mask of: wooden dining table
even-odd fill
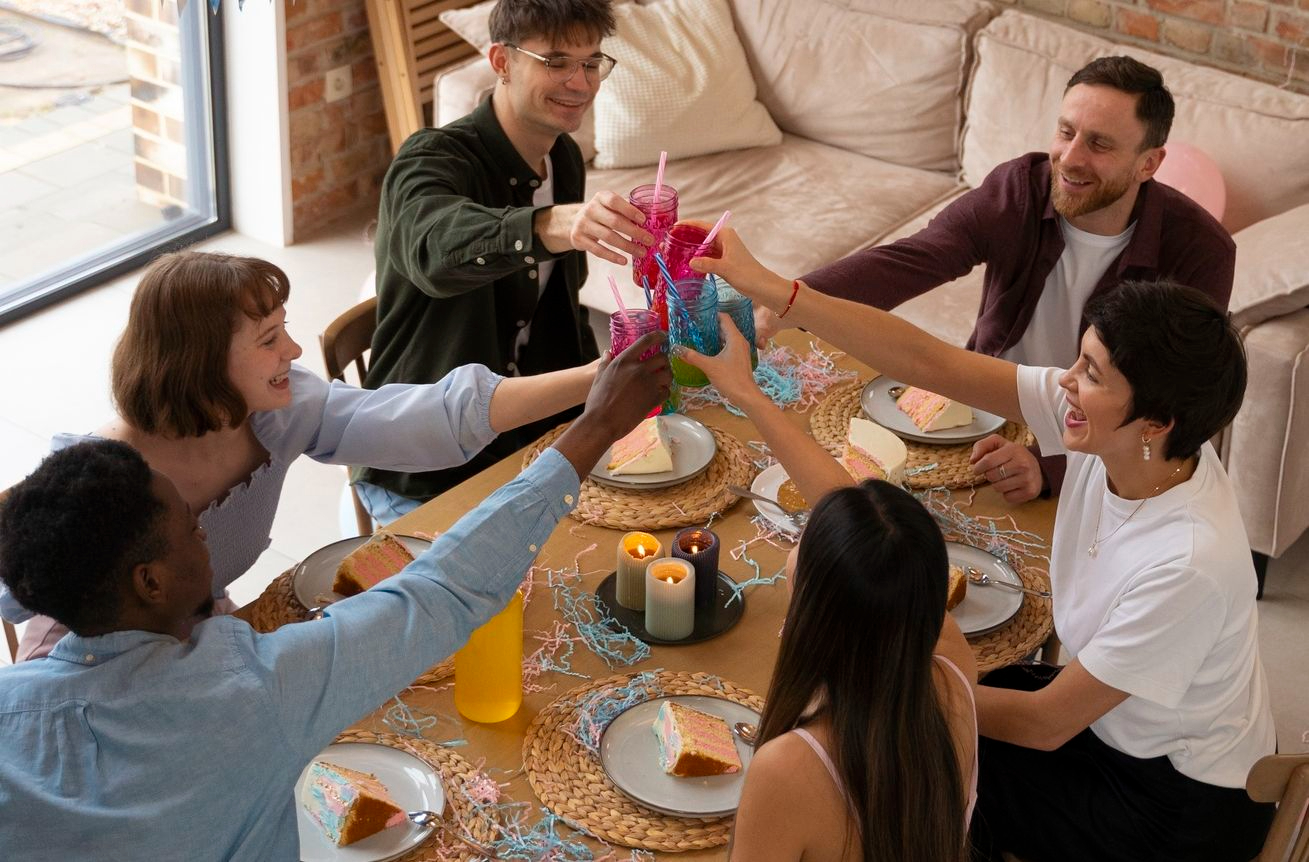
[[[763,696],[767,693],[789,595],[784,579],[772,584],[746,588],[744,614],[737,625],[715,639],[688,645],[652,645],[649,658],[629,667],[609,665],[579,643],[571,654],[571,670],[594,680],[620,673],[657,669],[707,672]],[[455,707],[452,686],[435,685],[403,692],[403,700],[416,712],[452,719],[459,727],[443,724],[432,739],[463,739],[457,750],[465,759],[482,763],[503,786],[506,797],[539,805],[522,769],[524,736],[535,716],[557,697],[588,680],[549,671],[535,680],[544,690],[525,693],[521,708],[511,718],[491,725],[462,720]],[[616,549],[623,532],[564,518],[540,552],[531,597],[524,614],[525,655],[540,645],[536,636],[552,628],[559,617],[544,573],[551,569],[580,572],[580,589],[593,591],[615,568]],[[522,469],[522,452],[489,468],[395,522],[389,529],[398,533],[438,534],[449,527]],[[961,501],[972,497],[965,510],[971,515],[1012,516],[1015,526],[1048,539],[1051,534],[1056,501],[1044,498],[1013,507],[990,487],[983,486],[956,493]],[[756,575],[749,563],[732,559],[731,550],[760,534],[750,517],[757,513],[752,503],[742,499],[715,518],[712,528],[721,541],[720,569],[739,582]],[[749,420],[716,405],[690,414],[700,422],[723,430],[746,442],[761,439]],[[766,577],[783,568],[790,543],[757,541],[748,550]],[[727,846],[657,855],[661,858],[727,859]],[[798,351],[809,350],[810,336],[792,330],[779,340]],[[378,732],[389,731],[379,710],[355,727]],[[870,370],[845,355],[836,354],[837,366],[871,376]],[[788,408],[790,419],[808,430],[808,414]],[[675,529],[652,531],[667,550]],[[620,848],[618,858],[627,859],[626,851]]]

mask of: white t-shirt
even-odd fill
[[[1105,272],[1127,245],[1134,233],[1135,223],[1130,224],[1125,231],[1115,236],[1104,236],[1079,230],[1059,215],[1058,223],[1065,242],[1064,250],[1046,280],[1029,324],[1017,343],[1002,353],[1000,357],[1020,365],[1072,367],[1080,352],[1078,334],[1084,306]]]
[[[1095,734],[1111,747],[1138,758],[1167,756],[1180,773],[1212,785],[1242,788],[1252,764],[1275,749],[1275,733],[1258,645],[1255,577],[1247,537],[1231,484],[1211,445],[1205,443],[1192,478],[1147,501],[1125,522],[1141,501],[1122,499],[1109,490],[1102,460],[1082,453],[1068,453],[1067,471],[1056,514],[1050,566],[1055,628],[1063,644],[1097,680],[1129,694],[1126,700],[1090,726]],[[1045,454],[1064,453],[1062,433],[1067,401],[1058,383],[1059,368],[1019,367],[1018,386],[1022,413]],[[1086,552],[1097,534],[1102,539],[1095,559]]]
[[[548,153],[544,159],[546,175],[534,192],[532,202],[534,207],[550,206],[554,204],[552,163]],[[538,261],[535,267],[538,284],[538,304],[555,265],[555,260]],[[516,337],[514,348],[516,361],[520,351],[530,339],[531,323],[530,319],[523,322]],[[518,376],[519,372],[515,366],[513,376]]]

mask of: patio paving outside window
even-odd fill
[[[213,147],[214,107],[209,44],[218,29],[205,2],[190,0],[179,14],[174,0],[0,0],[0,322],[141,263],[165,244],[173,246],[225,227],[223,171]]]

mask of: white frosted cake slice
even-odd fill
[[[895,484],[903,483],[908,452],[902,440],[886,429],[868,420],[856,417],[852,418],[845,447],[840,460],[845,469],[858,481],[869,479],[882,479]]]
[[[673,467],[671,448],[660,421],[660,416],[646,418],[630,433],[612,445],[607,468],[612,475],[627,475],[650,474],[671,471]]]
[[[929,391],[909,386],[897,400],[897,407],[910,418],[918,429],[924,432],[933,432],[971,424],[974,418],[972,409],[966,405]]]

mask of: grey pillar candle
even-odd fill
[[[671,547],[671,557],[688,561],[694,569],[696,576],[696,608],[699,613],[712,613],[716,610],[715,605],[720,544],[717,535],[708,529],[698,528],[686,528],[677,533]]]
[[[617,555],[617,565],[616,600],[622,607],[634,610],[645,610],[645,587],[646,569],[651,562],[662,555],[662,547],[656,536],[643,532],[630,532],[624,535],[618,546]]]
[[[667,558],[654,561],[646,568],[645,622],[646,631],[651,635],[662,640],[680,640],[690,635],[694,628],[695,620],[695,604],[696,574],[690,563],[684,560]]]

